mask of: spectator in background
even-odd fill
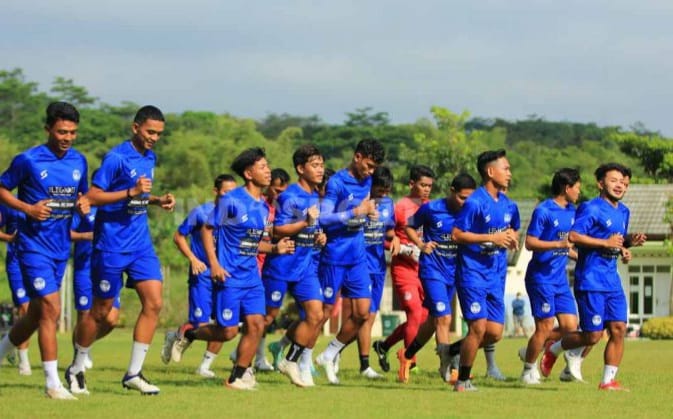
[[[527,335],[524,323],[525,315],[525,301],[521,297],[521,293],[517,291],[516,298],[512,302],[512,315],[514,327],[514,331],[513,335],[516,337],[525,336],[527,337]]]

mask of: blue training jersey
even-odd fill
[[[51,202],[47,204],[52,210],[50,217],[42,222],[26,216],[19,221],[19,230],[17,244],[17,251],[37,253],[59,260],[67,260],[70,252],[70,226],[77,198],[79,193],[85,194],[88,190],[87,177],[87,162],[82,154],[71,148],[61,157],[56,156],[47,145],[43,144],[32,148],[16,156],[9,167],[0,178],[0,182],[6,189],[11,190],[18,187],[18,199],[31,205],[48,198]]]
[[[265,260],[262,275],[265,278],[295,282],[308,275],[312,275],[315,240],[315,236],[318,231],[318,223],[306,227],[290,238],[295,242],[295,250],[293,254],[280,255],[276,254],[268,254]],[[294,183],[278,196],[273,227],[296,223],[306,219],[308,208],[319,205],[319,194],[315,191],[307,192],[299,184]]]
[[[454,284],[458,245],[452,239],[452,232],[457,214],[450,209],[446,197],[427,202],[420,207],[415,214],[408,219],[407,225],[417,230],[422,227],[424,242],[434,241],[438,244],[430,254],[421,252],[419,260],[419,277],[423,280],[436,280],[448,284]]]
[[[506,280],[508,257],[508,249],[504,248],[499,248],[499,258],[500,266],[499,270],[503,284],[504,284]],[[511,213],[512,214],[510,223],[509,227],[513,230],[518,232],[521,227],[520,220],[520,216],[519,212],[518,207],[514,201],[510,201]],[[522,245],[522,243],[519,244]]]
[[[512,228],[512,221],[515,216],[516,205],[503,192],[498,192],[498,200],[494,200],[482,185],[466,201],[455,222],[455,226],[463,231],[479,234],[492,234]],[[458,285],[467,287],[484,288],[501,284],[506,264],[502,260],[501,249],[491,243],[459,245],[459,253]]]
[[[527,231],[527,235],[543,241],[561,241],[566,239],[574,223],[576,208],[571,202],[564,207],[560,207],[553,199],[546,199],[535,208]],[[566,267],[568,262],[569,249],[553,249],[542,251],[534,251],[526,272],[526,282],[537,284],[548,284],[567,285]]]
[[[93,241],[85,240],[74,241],[74,247],[73,268],[75,272],[85,269],[90,269],[90,264],[93,247],[92,242]],[[77,213],[74,214],[72,223],[71,230],[81,233],[93,232],[96,215],[97,211],[97,207],[91,205],[91,210],[89,214],[85,216],[81,216]]]
[[[364,235],[366,248],[367,264],[370,274],[385,275],[387,266],[385,256],[385,241],[387,230],[395,229],[394,204],[392,199],[386,196],[377,199],[376,202],[379,215],[378,219],[374,221],[368,218],[364,227]]]
[[[95,223],[94,240],[95,248],[103,251],[117,253],[126,253],[144,250],[152,246],[148,222],[147,210],[150,194],[146,193],[99,207]],[[96,172],[92,180],[92,184],[106,192],[126,190],[135,186],[138,179],[142,176],[153,180],[156,158],[154,152],[148,149],[143,155],[133,147],[130,139],[111,149],[103,158],[101,166]]]
[[[201,229],[208,219],[209,214],[214,210],[215,206],[214,202],[207,202],[192,209],[187,216],[179,226],[177,230],[182,236],[189,237],[190,243],[190,249],[194,255],[208,266],[209,265],[207,256],[203,244],[201,232]]]
[[[369,197],[371,186],[371,176],[359,181],[349,173],[348,169],[341,169],[327,181],[326,193],[321,203],[320,222],[327,236],[327,242],[322,254],[321,262],[333,265],[351,265],[365,262],[365,245],[363,229],[367,216],[354,217],[353,210]]]
[[[12,234],[18,231],[19,224],[25,218],[25,214],[10,207],[0,204],[0,228],[4,229],[5,233]],[[16,236],[14,241],[6,243],[7,259],[10,259],[16,255],[16,249],[17,243]]]
[[[575,271],[575,289],[583,291],[617,291],[622,289],[621,283],[617,269],[617,260],[621,254],[620,248],[609,249],[582,247],[578,246],[578,259]],[[580,234],[600,239],[606,239],[615,234],[620,234],[625,237],[627,233],[630,214],[629,209],[620,202],[615,209],[608,201],[601,197],[597,197],[580,205],[576,214],[576,220],[571,230]]]
[[[250,195],[243,185],[220,197],[214,211],[210,213],[206,224],[212,227],[214,236],[216,240],[216,251],[219,263],[231,276],[225,279],[225,287],[246,288],[261,285],[261,280],[257,263],[258,248],[269,214],[269,207],[263,198],[257,200]]]

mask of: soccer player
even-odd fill
[[[506,264],[502,264],[500,247],[514,249],[518,247],[518,236],[511,226],[516,206],[503,192],[508,186],[511,179],[510,165],[507,159],[505,150],[500,150],[483,152],[478,156],[477,165],[483,184],[466,201],[454,225],[453,234],[454,240],[459,243],[458,261],[457,290],[463,314],[468,323],[468,334],[463,340],[460,350],[460,364],[458,378],[454,386],[455,391],[476,391],[470,379],[471,370],[478,348],[498,341],[502,336],[505,317],[503,277]]]
[[[264,320],[265,310],[264,291],[256,259],[258,251],[269,253],[292,253],[295,247],[291,240],[284,239],[275,244],[260,242],[267,222],[269,210],[261,192],[269,185],[271,175],[264,151],[260,148],[252,148],[244,151],[235,158],[230,168],[244,180],[244,185],[220,197],[202,229],[202,240],[210,268],[211,276],[215,282],[215,323],[185,330],[183,334],[177,336],[172,345],[171,360],[180,362],[184,352],[194,340],[217,341],[223,342],[233,339],[238,333],[241,316],[244,325],[243,333],[238,345],[236,362],[230,376],[224,383],[228,388],[243,390],[253,390],[256,386],[256,381],[250,367],[257,347],[264,331]]]
[[[371,300],[370,278],[366,262],[365,242],[363,228],[367,218],[377,217],[376,202],[370,198],[371,176],[375,170],[384,160],[385,152],[380,142],[374,139],[364,139],[357,144],[349,167],[341,170],[331,177],[326,186],[326,195],[321,203],[320,222],[327,236],[327,242],[322,254],[320,272],[324,299],[325,321],[329,318],[338,293],[351,299],[351,316],[345,319],[336,337],[317,358],[316,362],[324,368],[329,382],[334,385],[339,383],[334,364],[335,359],[343,347],[355,339],[359,329],[368,318]]]
[[[288,328],[286,335],[290,343],[290,348],[285,358],[279,362],[278,369],[289,377],[294,384],[300,387],[314,386],[310,368],[300,371],[298,363],[304,351],[312,351],[320,332],[323,316],[322,290],[313,265],[314,248],[318,232],[319,198],[317,187],[322,181],[324,173],[324,159],[317,147],[307,144],[299,147],[293,155],[293,162],[298,178],[298,182],[289,186],[278,198],[273,229],[274,242],[279,238],[288,237],[295,243],[294,253],[290,255],[267,255],[262,274],[264,282],[266,304],[266,326],[270,325],[279,313],[285,294],[289,291],[300,308],[301,319]]]
[[[27,312],[30,300],[23,283],[17,247],[17,236],[19,223],[22,218],[25,218],[25,214],[5,205],[0,205],[0,228],[4,227],[5,231],[0,231],[0,241],[6,242],[6,249],[5,268],[14,306],[17,310],[18,318],[25,316]],[[32,375],[32,371],[28,356],[29,339],[17,345],[18,361],[18,371],[20,375],[27,376]],[[10,352],[7,356],[13,358],[16,363],[16,355]]]
[[[421,250],[419,262],[419,273],[425,296],[424,304],[431,316],[421,326],[417,335],[408,347],[400,349],[397,354],[400,365],[398,372],[398,380],[404,383],[409,382],[409,372],[415,355],[427,342],[435,331],[437,346],[437,353],[440,359],[440,374],[443,380],[448,382],[450,378],[447,374],[450,362],[449,347],[449,337],[452,314],[451,306],[455,290],[456,264],[458,246],[451,237],[456,218],[466,200],[477,188],[476,182],[469,174],[459,174],[452,181],[449,193],[446,197],[428,202],[422,205],[416,213],[409,218],[406,228],[407,237]],[[421,228],[423,232],[423,239],[418,232]]]
[[[27,314],[18,320],[7,335],[0,342],[0,358],[28,339],[37,330],[46,382],[46,393],[51,399],[76,399],[61,383],[57,369],[57,323],[60,312],[60,287],[70,250],[70,226],[74,210],[86,215],[89,211],[89,200],[83,196],[88,190],[86,158],[71,147],[77,136],[79,121],[79,112],[70,103],[54,102],[47,107],[45,129],[48,136],[46,144],[34,147],[16,156],[9,167],[0,178],[0,202],[25,214],[26,218],[19,220],[17,248],[22,275],[30,301]],[[13,196],[10,191],[18,187],[18,197]]]
[[[557,340],[563,335],[577,330],[577,311],[575,301],[570,289],[566,272],[566,267],[569,257],[576,259],[576,253],[568,239],[568,235],[575,221],[575,204],[579,198],[581,187],[580,173],[575,169],[565,168],[556,171],[551,182],[552,197],[539,204],[534,210],[527,232],[525,244],[527,249],[533,252],[525,277],[527,293],[530,299],[532,314],[535,320],[535,331],[529,340],[525,353],[523,369],[520,380],[526,384],[540,384],[540,379],[536,361],[547,339]],[[554,330],[554,321],[556,317],[561,330]]]
[[[395,233],[400,240],[401,246],[400,253],[391,259],[391,273],[394,290],[406,315],[406,321],[398,326],[384,341],[376,341],[373,346],[378,358],[380,366],[384,372],[389,371],[388,352],[397,342],[404,339],[404,346],[408,347],[416,336],[420,325],[424,323],[428,316],[428,311],[423,305],[423,289],[418,274],[419,269],[418,262],[420,251],[408,237],[406,231],[407,220],[418,210],[420,206],[429,200],[435,175],[429,167],[422,165],[415,165],[410,169],[409,178],[410,193],[395,204]]]
[[[92,178],[92,187],[87,195],[93,205],[98,206],[94,227],[94,236],[91,273],[93,284],[94,301],[89,313],[83,316],[76,329],[76,355],[73,363],[65,373],[72,392],[88,394],[84,375],[85,365],[91,346],[107,325],[107,319],[123,286],[123,274],[127,276],[126,286],[135,289],[142,305],[134,330],[130,362],[122,381],[123,388],[136,390],[143,394],[158,394],[160,390],[142,375],[142,367],[157,326],[162,305],[162,275],[159,260],[154,250],[149,229],[147,210],[148,205],[156,205],[168,211],[174,209],[175,199],[170,192],[160,196],[152,195],[156,157],[153,148],[160,139],[165,127],[165,120],[161,111],[153,106],[144,106],[137,111],[131,127],[132,135],[130,139],[112,148],[103,158],[101,165]]]
[[[234,176],[227,174],[220,174],[214,181],[213,193],[215,197],[214,202],[208,202],[193,208],[174,234],[174,242],[181,253],[190,263],[190,269],[188,279],[189,321],[181,326],[182,329],[197,327],[208,324],[213,316],[213,285],[206,255],[203,246],[201,230],[206,221],[209,214],[214,210],[217,200],[222,196],[237,187]],[[208,343],[201,363],[197,369],[196,374],[206,378],[212,378],[216,375],[210,368],[222,347],[222,342],[213,341]],[[169,364],[171,357],[172,344],[175,339],[176,331],[167,331],[161,354],[161,358],[164,364]]]
[[[569,234],[569,240],[577,246],[578,250],[574,289],[578,307],[581,330],[567,334],[559,341],[551,345],[545,352],[540,362],[541,374],[548,377],[558,355],[563,351],[596,344],[603,337],[604,329],[608,331],[609,338],[604,351],[604,371],[599,390],[626,390],[615,378],[623,355],[627,316],[627,302],[617,270],[617,259],[621,258],[624,263],[631,261],[631,253],[624,245],[624,238],[627,234],[630,214],[629,209],[620,202],[626,191],[624,177],[627,172],[623,165],[616,163],[607,163],[598,167],[595,172],[599,190],[599,196],[580,205],[577,211],[575,222]],[[571,373],[579,369],[579,357],[570,357],[568,365]]]
[[[385,252],[386,245],[393,256],[398,254],[401,240],[395,234],[394,203],[389,196],[393,183],[393,177],[390,169],[384,166],[378,166],[372,177],[371,199],[376,200],[376,210],[379,215],[377,219],[368,218],[364,228],[364,232],[367,255],[367,263],[371,280],[371,290],[372,296],[369,317],[359,330],[357,338],[360,366],[360,375],[370,379],[379,379],[384,377],[369,365],[369,355],[371,340],[371,332],[382,298],[387,266]],[[349,317],[352,301],[346,296],[343,300],[343,316]]]

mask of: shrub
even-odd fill
[[[643,325],[641,329],[641,336],[646,337],[653,339],[673,339],[673,316],[668,317],[662,317],[652,318],[646,321]]]

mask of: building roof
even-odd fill
[[[658,185],[631,184],[625,196],[622,201],[630,210],[630,219],[629,232],[641,232],[646,234],[650,240],[662,240],[671,234],[671,225],[664,220],[665,215],[668,202],[673,198],[673,184],[656,184]]]

